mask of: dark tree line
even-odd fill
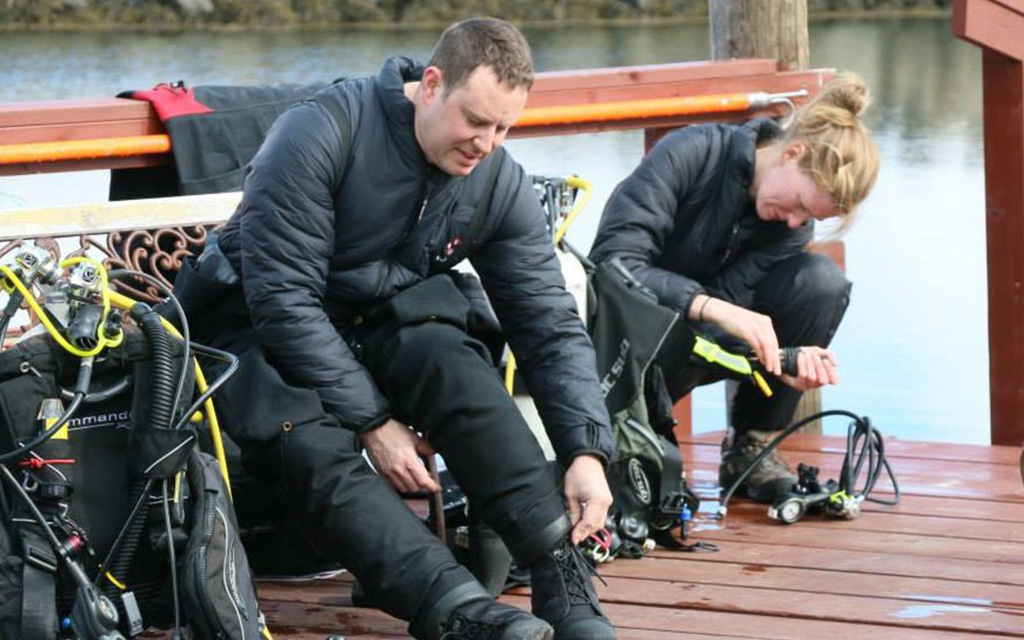
[[[702,18],[707,16],[707,0],[547,0],[539,1],[509,0],[0,0],[0,26],[93,26],[118,25],[173,26],[234,25],[263,26],[296,26],[350,23],[403,24],[445,23],[473,15],[495,15],[521,22],[544,22],[573,20],[582,17],[601,20],[658,19],[685,17]],[[952,0],[807,0],[811,14],[858,11],[921,11],[948,10]]]

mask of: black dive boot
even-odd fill
[[[532,607],[534,614],[552,624],[555,631],[555,640],[616,640],[615,630],[603,613],[590,578],[590,573],[596,573],[577,547],[567,539],[562,539],[553,549],[545,554],[530,567],[532,586]]]
[[[410,633],[420,640],[552,640],[553,630],[549,624],[525,611],[514,607],[496,602],[480,587],[474,584],[474,594],[467,599],[465,593],[451,593],[410,625]]]

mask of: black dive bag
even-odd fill
[[[151,332],[127,326],[122,343],[96,356],[89,396],[62,430],[26,455],[5,463],[46,519],[61,545],[71,550],[69,556],[118,610],[119,632],[130,638],[146,628],[168,628],[174,625],[173,597],[163,490],[167,488],[172,543],[175,550],[181,625],[190,627],[194,638],[258,639],[263,622],[256,604],[255,586],[239,539],[235,518],[215,458],[198,450],[194,428],[174,429],[153,426],[155,421],[173,425],[169,413],[183,358],[181,343],[168,338],[153,347]],[[40,524],[7,481],[0,492],[0,638],[35,640],[82,637],[71,624],[80,590],[67,566],[59,561]],[[7,453],[39,434],[70,402],[60,392],[73,386],[81,362],[44,335],[29,338],[0,353],[0,453]],[[179,413],[191,403],[191,376],[178,403]],[[110,568],[103,576],[97,574],[106,559]],[[30,460],[53,460],[53,464],[33,464]],[[107,557],[119,536],[116,554]],[[142,505],[133,519],[132,507]]]
[[[682,547],[671,533],[677,529],[684,540],[688,535],[688,520],[698,509],[699,501],[687,485],[678,445],[672,430],[675,422],[671,415],[672,405],[656,356],[671,331],[678,330],[679,314],[659,305],[654,295],[643,287],[617,259],[596,267],[590,274],[591,309],[588,324],[597,355],[598,373],[613,427],[615,449],[607,474],[614,501],[609,513],[608,526],[613,538],[613,554],[631,557],[640,556],[648,539],[668,548]]]

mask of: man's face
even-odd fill
[[[528,93],[525,88],[512,89],[500,83],[491,67],[480,66],[473,71],[465,83],[446,94],[442,72],[435,67],[426,67],[420,87],[420,97],[416,104],[416,133],[417,139],[428,161],[449,175],[467,176],[485,157],[502,144],[510,128],[520,116],[525,106]]]

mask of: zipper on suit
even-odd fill
[[[401,240],[391,253],[390,259],[386,262],[385,267],[378,277],[377,284],[375,288],[375,297],[380,295],[390,273],[392,267],[392,263],[402,251],[405,247],[413,231],[419,224],[429,203],[432,189],[429,177],[425,180],[422,192],[422,199],[416,217],[408,222],[405,227]]]
[[[724,266],[735,250],[736,239],[739,232],[739,223],[735,223],[732,228],[729,240],[724,254],[720,264]]]

